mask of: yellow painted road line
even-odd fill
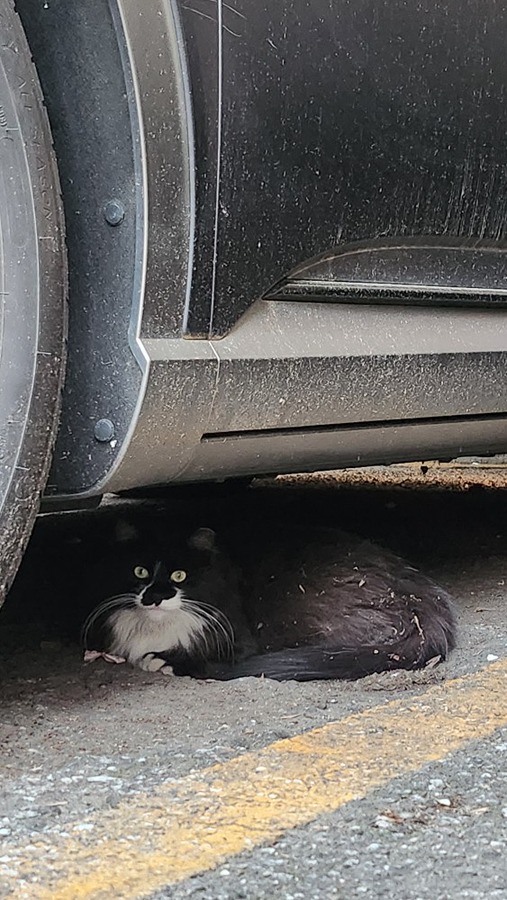
[[[55,836],[51,844],[34,839],[29,846],[19,848],[18,858],[5,863],[8,881],[17,900],[134,900],[216,866],[228,858],[262,844],[389,783],[394,778],[420,769],[425,764],[442,759],[473,740],[484,738],[507,723],[507,660],[500,661],[473,675],[436,685],[417,697],[399,699],[289,739],[278,741],[257,752],[252,752],[160,786],[154,793],[134,796],[112,809],[87,818],[84,825],[67,826],[68,837]]]

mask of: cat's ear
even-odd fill
[[[188,541],[190,547],[197,550],[210,552],[216,550],[216,534],[212,529],[204,527],[196,530],[190,537]]]

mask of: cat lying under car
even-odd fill
[[[417,669],[443,661],[455,645],[455,624],[451,599],[445,591],[393,553],[350,534],[328,528],[284,527],[282,535],[275,525],[256,537],[254,550],[237,565],[224,550],[212,529],[200,528],[185,540],[157,548],[155,541],[128,540],[119,554],[119,593],[105,600],[89,614],[83,629],[85,660],[102,656],[113,661],[126,661],[145,670],[204,678],[230,679],[245,676],[262,676],[278,680],[352,679],[395,669]]]

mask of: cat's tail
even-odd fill
[[[454,617],[448,607],[445,616],[423,625],[414,615],[413,629],[396,642],[378,646],[372,645],[352,647],[305,646],[256,655],[234,664],[228,669],[218,664],[207,671],[208,677],[226,680],[249,676],[264,677],[280,681],[292,680],[301,681],[332,679],[355,680],[365,676],[398,669],[413,670],[435,665],[444,660],[455,645],[455,634]]]

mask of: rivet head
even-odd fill
[[[114,437],[115,430],[113,423],[108,418],[104,418],[97,421],[94,427],[94,435],[96,439],[101,442],[110,442]]]
[[[122,203],[118,199],[113,199],[108,201],[104,208],[104,215],[107,222],[112,226],[117,226],[123,221],[125,214],[125,210]]]

